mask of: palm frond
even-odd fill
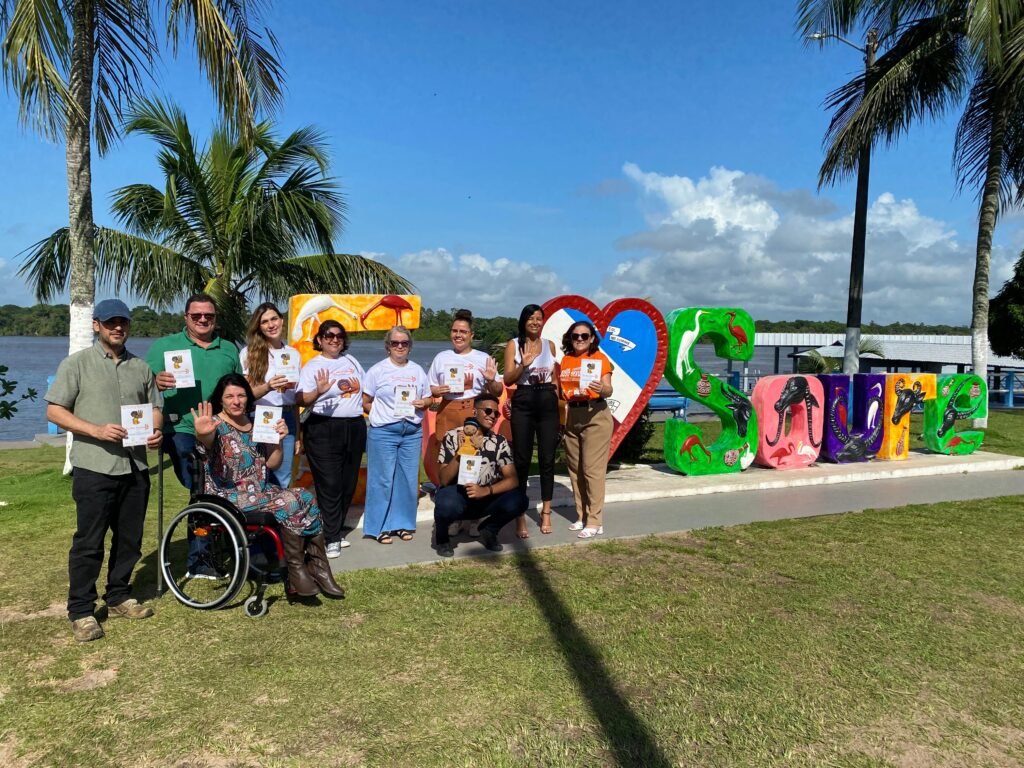
[[[825,138],[826,156],[819,173],[819,186],[832,184],[856,171],[861,148],[881,141],[892,145],[916,120],[939,117],[960,99],[969,82],[970,63],[964,52],[958,29],[943,17],[930,17],[909,25],[893,46],[878,59],[871,71],[869,87],[865,94],[866,72],[830,94],[825,106],[835,111]]]
[[[148,0],[94,0],[96,11],[96,49],[94,115],[94,134],[100,154],[104,155],[119,136],[126,105],[141,94],[144,79],[151,79],[156,40],[150,16]]]
[[[16,94],[19,105],[19,122],[53,140],[63,137],[66,125],[68,109],[78,109],[70,95],[66,80],[71,58],[72,39],[65,13],[65,4],[60,0],[22,0],[3,4],[3,29],[7,30],[2,41],[0,65],[2,69],[5,86]]]
[[[240,282],[241,288],[249,292],[258,291],[273,300],[281,301],[296,293],[378,293],[407,294],[415,291],[414,285],[384,265],[362,256],[349,254],[327,254],[294,257],[276,265],[271,269],[249,274]]]

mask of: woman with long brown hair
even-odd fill
[[[299,351],[284,342],[284,318],[272,302],[264,302],[255,309],[248,322],[246,332],[246,345],[240,353],[243,372],[256,398],[256,405],[281,406],[288,431],[281,444],[283,457],[280,465],[270,473],[271,479],[284,489],[291,485],[293,462],[297,446],[298,409],[295,403],[295,389],[298,379],[300,356]]]

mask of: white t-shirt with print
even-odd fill
[[[463,366],[465,373],[473,373],[473,385],[460,394],[446,394],[442,397],[447,400],[462,400],[474,398],[483,391],[486,381],[484,377],[484,371],[490,356],[479,350],[471,349],[465,354],[459,354],[450,349],[441,352],[434,358],[428,373],[430,383],[435,386],[444,386],[446,382],[445,370],[450,366],[457,365]]]
[[[427,374],[419,364],[409,361],[403,366],[396,365],[389,357],[372,366],[363,378],[363,392],[374,398],[369,415],[369,425],[375,428],[398,422],[400,420],[394,413],[396,387],[412,387],[415,393],[414,399],[423,399],[431,395]],[[414,416],[403,418],[413,424],[421,424],[425,412],[417,409]]]
[[[272,388],[266,395],[256,400],[256,405],[291,406],[295,404],[296,387],[290,387],[282,393]],[[248,347],[246,346],[239,352],[244,375],[248,376]],[[268,354],[268,362],[267,371],[264,378],[264,382],[269,382],[276,374],[272,357]],[[293,347],[284,344],[281,351],[287,351],[294,355],[295,360],[301,360],[299,352]]]
[[[339,418],[363,416],[362,395],[362,384],[365,373],[358,361],[352,356],[345,354],[334,360],[320,355],[312,359],[301,369],[300,378],[297,390],[304,393],[313,393],[317,392],[316,377],[319,370],[327,369],[333,384],[309,409],[316,415]],[[356,378],[361,386],[353,392],[343,393],[338,389],[338,382],[342,379],[348,380]]]

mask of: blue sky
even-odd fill
[[[827,115],[821,105],[827,93],[863,67],[859,53],[839,44],[806,47],[794,31],[794,5],[750,0],[713,4],[666,2],[388,2],[374,2],[277,3],[267,17],[282,46],[287,76],[286,104],[277,118],[282,133],[310,123],[325,129],[331,140],[333,167],[349,201],[349,221],[336,249],[371,255],[415,281],[427,307],[467,306],[480,315],[515,314],[521,306],[568,290],[603,302],[622,295],[648,296],[663,310],[696,305],[741,306],[760,318],[845,318],[854,181],[816,192]],[[974,193],[956,196],[950,163],[954,124],[919,125],[896,149],[876,151],[872,165],[865,320],[969,323],[976,212]],[[0,131],[8,182],[0,191],[0,303],[32,304],[31,292],[14,274],[19,251],[67,222],[63,149],[20,129],[12,97],[0,96]],[[158,181],[151,143],[133,138],[94,164],[96,219],[109,224],[109,191],[128,182]],[[164,60],[155,89],[185,107],[194,132],[203,136],[215,117],[211,99],[192,62]],[[997,291],[1024,243],[1018,220],[1008,216],[997,233],[992,284]]]

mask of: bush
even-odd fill
[[[612,462],[636,464],[643,460],[646,446],[655,431],[655,426],[650,420],[650,408],[645,408],[620,444],[616,449],[610,460]]]

